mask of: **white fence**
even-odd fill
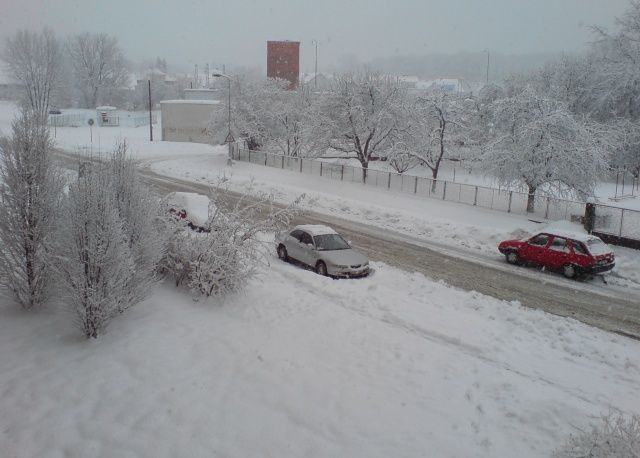
[[[527,212],[528,193],[483,186],[470,185],[443,180],[435,180],[425,177],[369,169],[363,181],[363,168],[346,165],[329,163],[314,159],[292,157],[240,148],[235,146],[232,153],[235,160],[302,173],[389,190],[395,192],[420,196],[471,205],[509,213],[516,213],[544,219],[580,222],[585,214],[585,202],[536,195],[534,213]],[[640,212],[601,205],[597,205],[596,230],[619,237],[640,239]]]

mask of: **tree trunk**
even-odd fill
[[[366,184],[367,177],[368,171],[368,162],[362,162],[362,182]]]
[[[439,161],[436,166],[433,168],[431,168],[432,174],[432,181],[431,192],[434,193],[436,192],[437,184],[437,179],[439,168]]]
[[[528,185],[527,209],[527,213],[534,213],[535,209],[535,193],[537,189],[537,187],[532,185]]]

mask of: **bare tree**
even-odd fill
[[[464,99],[459,98],[440,92],[435,92],[419,98],[408,104],[406,125],[399,132],[399,136],[407,152],[431,170],[434,190],[442,161],[451,147],[464,145],[466,137],[467,125]]]
[[[46,298],[48,287],[51,283],[52,263],[52,247],[56,218],[62,193],[63,181],[60,171],[52,162],[51,157],[52,146],[47,129],[40,116],[24,108],[21,115],[13,124],[13,136],[0,141],[0,225],[0,284],[9,290],[16,298],[23,308],[28,309],[41,305]]]
[[[2,58],[7,63],[9,70],[14,78],[22,83],[24,88],[23,102],[34,112],[43,117],[47,116],[52,95],[59,84],[62,55],[59,44],[53,32],[46,28],[39,33],[23,30],[18,31],[11,37],[7,38]]]
[[[128,76],[127,63],[123,53],[119,46],[116,38],[103,33],[95,34],[83,33],[69,39],[67,43],[67,49],[74,70],[74,74],[81,92],[84,106],[88,108],[95,108],[101,100],[102,92],[106,90],[115,89],[126,85]]]
[[[380,159],[384,151],[392,147],[401,122],[403,110],[403,91],[393,79],[374,74],[364,74],[356,76],[348,75],[336,77],[333,88],[321,101],[316,120],[315,135],[324,138],[328,147],[346,154],[352,154],[361,164],[363,173],[362,177],[365,182],[370,161]]]

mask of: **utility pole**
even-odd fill
[[[317,89],[317,85],[318,67],[318,43],[315,39],[311,42],[315,44],[315,64],[314,81],[314,85],[315,89]]]
[[[150,138],[151,143],[153,140],[152,116],[152,109],[151,88],[151,80],[148,80],[148,92],[149,112],[149,120]]]
[[[487,56],[486,75],[486,84],[490,83],[489,82],[489,77],[490,59],[490,50],[488,49],[486,49]]]

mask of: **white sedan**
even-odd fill
[[[285,261],[292,259],[311,267],[320,275],[335,277],[351,278],[367,276],[370,272],[369,261],[364,255],[353,249],[349,243],[330,227],[321,225],[300,225],[291,230],[276,234],[276,247],[279,258]]]

